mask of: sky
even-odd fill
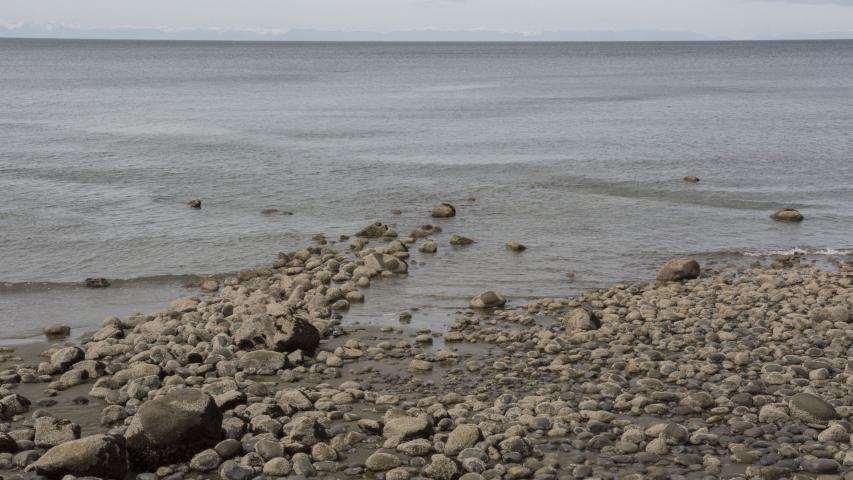
[[[714,38],[745,39],[785,36],[792,33],[853,32],[853,0],[72,0],[1,0],[0,25],[7,27],[54,24],[87,29],[120,28],[151,28],[167,30],[215,29],[266,32],[284,32],[294,29],[385,32],[407,30],[439,30],[443,31],[482,30],[533,34],[556,31],[609,31],[648,30],[692,32]]]

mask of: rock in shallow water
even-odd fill
[[[63,324],[57,324],[46,327],[42,332],[48,337],[53,337],[51,338],[60,337],[66,337],[70,335],[71,331],[70,326]]]
[[[454,206],[448,203],[440,203],[433,208],[432,213],[432,217],[439,218],[448,218],[456,216],[456,210]]]
[[[657,281],[668,282],[686,280],[698,278],[701,272],[700,266],[697,261],[689,257],[683,257],[669,261],[661,267],[657,274]]]
[[[801,222],[804,218],[802,214],[798,210],[792,209],[784,209],[774,213],[770,216],[773,220],[787,222]]]
[[[490,290],[478,295],[471,300],[469,304],[471,308],[480,309],[494,308],[503,307],[507,302],[506,298],[495,292]]]
[[[511,240],[506,243],[506,248],[511,251],[516,252],[522,252],[526,250],[527,248],[526,246],[515,240]]]
[[[470,245],[476,243],[476,241],[470,238],[456,234],[453,234],[449,241],[450,245],[457,246],[465,246]]]

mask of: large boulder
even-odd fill
[[[432,217],[439,218],[448,218],[456,216],[456,210],[454,206],[448,203],[443,202],[435,206],[432,211]]]
[[[480,309],[494,308],[503,307],[508,300],[500,294],[490,290],[473,297],[469,304],[471,308]]]
[[[53,353],[50,358],[50,362],[53,367],[63,372],[69,369],[74,364],[84,359],[85,353],[81,348],[74,346],[62,348]]]
[[[143,404],[132,419],[126,431],[127,445],[133,467],[145,471],[153,471],[157,466],[188,461],[198,452],[214,446],[223,438],[222,423],[222,414],[212,398],[198,389],[177,389]]]
[[[58,479],[68,475],[80,477],[95,477],[107,479],[123,479],[128,469],[127,460],[127,455],[124,437],[117,435],[94,435],[77,440],[73,440],[56,446],[47,451],[44,455],[26,469],[51,478]]]
[[[788,208],[778,211],[774,213],[770,216],[773,220],[787,222],[801,222],[804,218],[802,214],[797,210]]]
[[[364,257],[364,266],[377,272],[387,271],[400,274],[407,273],[408,265],[405,261],[393,255],[377,253],[373,253]]]
[[[804,392],[796,394],[790,398],[788,405],[791,415],[805,422],[822,424],[834,419],[838,418],[838,413],[832,405],[819,396]]]
[[[433,432],[433,426],[427,417],[422,417],[400,416],[387,421],[383,428],[382,434],[386,440],[384,446],[386,448],[395,448],[402,442],[418,438],[428,438]]]
[[[235,343],[242,349],[252,349],[256,348],[269,349],[281,352],[291,352],[299,350],[312,355],[320,343],[320,331],[308,321],[299,317],[283,317],[275,319],[269,316],[247,317],[233,335]]]
[[[686,280],[698,278],[701,272],[701,268],[697,261],[689,257],[681,257],[668,262],[661,267],[657,274],[657,281],[668,282]]]

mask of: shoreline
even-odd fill
[[[804,263],[799,256],[779,256],[704,270],[698,279],[617,284],[565,298],[549,297],[503,306],[501,294],[477,296],[469,308],[452,309],[452,321],[429,321],[434,312],[397,308],[398,325],[364,323],[348,315],[362,302],[383,301],[363,293],[390,287],[419,263],[435,230],[422,228],[402,241],[388,225],[371,225],[342,252],[318,245],[279,256],[272,266],[244,270],[220,280],[216,292],[175,299],[166,310],[104,320],[102,328],[75,341],[23,345],[0,355],[0,474],[15,479],[24,470],[59,479],[62,475],[116,477],[132,473],[140,480],[216,477],[231,480],[288,476],[354,478],[383,474],[387,480],[417,478],[476,480],[486,478],[730,478],[841,474],[853,465],[850,441],[853,391],[846,355],[853,300],[853,264],[837,259],[835,271]],[[126,459],[128,470],[118,473],[114,462],[103,462],[105,453]],[[153,426],[172,417],[189,419],[162,428]]]

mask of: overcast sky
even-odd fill
[[[477,29],[535,33],[547,31],[639,30],[689,31],[711,36],[739,39],[794,33],[853,31],[853,0],[2,0],[0,23],[7,25],[22,23],[60,23],[89,28],[120,27],[152,27],[168,29],[210,28],[285,31],[295,29],[389,31],[426,29],[465,30]]]

